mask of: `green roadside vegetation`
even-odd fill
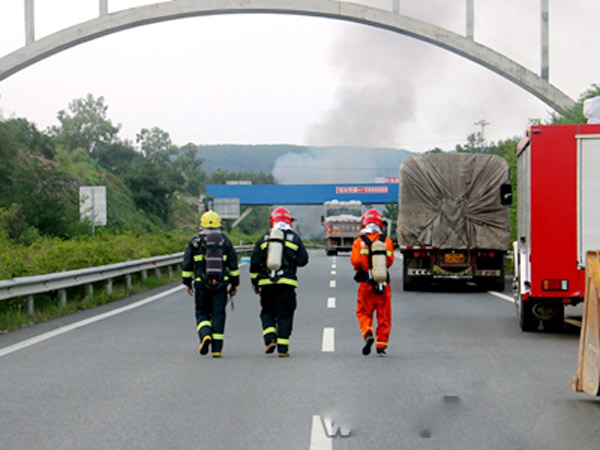
[[[249,180],[254,184],[275,182],[272,176],[258,173],[220,171],[211,175],[203,169],[203,160],[196,157],[197,145],[190,143],[180,147],[173,144],[168,133],[157,127],[140,130],[134,143],[119,138],[120,125],[114,125],[108,117],[103,97],[90,96],[75,100],[57,114],[59,124],[41,132],[34,123],[22,118],[0,119],[0,276],[1,280],[79,269],[168,254],[183,252],[190,238],[197,232],[200,214],[197,200],[204,191],[205,184],[230,180]],[[27,316],[27,300],[22,298],[0,301],[0,332],[67,314],[128,295],[138,290],[177,280],[181,274],[173,274],[174,279],[148,277],[144,282],[134,282],[131,293],[119,288],[120,280],[115,280],[115,288],[109,296],[101,286],[95,289],[93,298],[88,299],[82,289],[68,290],[66,306],[60,306],[55,293],[35,296],[35,315]],[[80,218],[79,191],[80,186],[105,186],[107,195],[107,226],[95,228],[93,236],[90,221]],[[231,230],[232,221],[224,221],[224,229],[236,245],[253,243],[268,224],[268,214],[264,207],[255,209],[241,225]]]
[[[94,291],[91,297],[87,296],[83,286],[69,289],[67,293],[67,301],[65,305],[60,305],[57,292],[35,295],[35,309],[32,315],[28,314],[26,301],[20,297],[3,301],[0,316],[0,334],[24,327],[73,314],[80,311],[93,308],[113,301],[122,299],[150,289],[180,280],[179,274],[175,274],[170,278],[165,275],[161,277],[149,276],[144,280],[137,276],[130,289],[126,288],[125,283],[121,280],[116,280],[113,286],[113,292],[108,294],[101,283],[94,287]]]

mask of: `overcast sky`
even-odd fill
[[[72,100],[91,94],[104,97],[110,119],[121,126],[120,138],[133,140],[141,128],[159,127],[169,132],[175,145],[224,143],[377,146],[420,151],[438,147],[448,151],[466,140],[467,135],[481,130],[474,122],[486,120],[485,137],[489,142],[522,135],[530,118],[549,119],[550,108],[524,90],[484,68],[438,47],[384,30],[328,19],[280,15],[247,14],[192,18],[145,26],[111,35],[71,48],[25,69],[0,82],[0,112],[4,118],[25,117],[43,129],[57,123],[56,114]],[[600,11],[597,0],[550,0],[550,81],[575,100],[594,83],[600,83]],[[475,38],[539,74],[540,70],[540,0],[475,0]],[[98,0],[35,0],[37,38],[98,16]],[[465,33],[465,0],[401,0],[401,13],[451,29],[461,34]],[[24,45],[23,0],[2,0],[0,4],[0,57]],[[109,0],[109,12],[154,2],[138,0]],[[370,6],[391,10],[391,1],[368,1]]]

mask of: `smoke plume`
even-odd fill
[[[373,182],[376,173],[377,165],[376,161],[372,158],[365,157],[366,153],[364,149],[335,147],[333,148],[309,149],[308,153],[303,154],[297,153],[289,153],[277,159],[272,173],[278,183],[286,184],[297,183],[337,183],[360,182]]]
[[[389,32],[363,27],[356,27],[351,34],[344,34],[335,46],[333,61],[340,72],[343,83],[336,94],[336,102],[328,112],[320,120],[309,127],[306,133],[306,141],[314,145],[338,145],[376,147],[393,147],[398,141],[398,135],[404,123],[413,116],[415,109],[415,91],[406,77],[407,66],[406,61],[407,52],[403,48],[404,38],[390,39]]]

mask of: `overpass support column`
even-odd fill
[[[474,38],[474,0],[466,0],[466,10],[467,14],[466,21],[466,37],[471,40],[475,39]]]
[[[34,11],[34,0],[25,0],[24,8],[25,14],[25,40],[27,46],[35,41]]]
[[[105,16],[108,14],[108,0],[99,0],[99,13],[100,17]]]
[[[541,0],[541,72],[540,76],[545,80],[549,80],[549,0]]]

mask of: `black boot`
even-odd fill
[[[374,341],[374,337],[372,331],[368,331],[365,337],[365,344],[362,350],[362,354],[366,356],[370,354],[372,345],[373,345]]]

